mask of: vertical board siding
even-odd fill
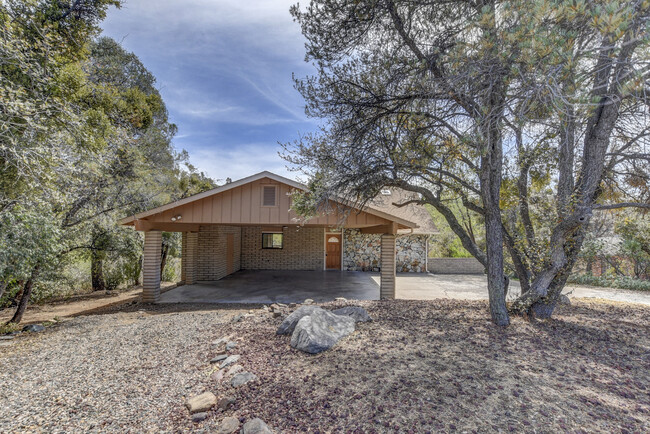
[[[290,198],[286,195],[292,190],[291,186],[273,181],[265,178],[197,201],[146,218],[146,220],[154,222],[172,223],[171,218],[177,215],[182,215],[181,223],[216,224],[295,225],[298,217],[295,212],[290,211]],[[361,227],[388,224],[389,220],[364,212],[351,212],[345,222],[346,227]],[[324,214],[309,220],[306,224],[324,226],[334,226],[340,224],[341,216],[334,210],[331,214]],[[262,193],[265,186],[274,185],[277,189],[277,205],[272,207],[262,207]]]

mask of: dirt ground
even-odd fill
[[[259,383],[241,391],[235,414],[240,417],[256,416],[266,420],[281,432],[549,432],[650,432],[650,307],[617,303],[578,302],[561,310],[552,321],[531,323],[517,317],[505,331],[496,327],[486,317],[486,302],[439,300],[425,302],[403,301],[381,302],[361,302],[376,321],[359,325],[358,330],[331,351],[313,357],[289,348],[289,338],[273,336],[280,320],[268,319],[238,323],[221,333],[233,333],[242,339],[242,356],[248,369],[260,376]]]
[[[142,286],[138,286],[125,291],[114,291],[109,294],[103,291],[81,295],[67,299],[54,301],[49,303],[39,305],[29,304],[21,322],[23,325],[50,321],[56,318],[63,318],[81,315],[90,314],[97,310],[116,305],[122,305],[127,303],[140,301],[142,290]],[[13,317],[15,308],[8,308],[4,309],[0,309],[0,325],[6,322]],[[160,287],[163,292],[176,287],[176,284],[171,282],[163,282]]]
[[[532,323],[517,317],[507,329],[496,328],[489,320],[486,301],[426,300],[363,301],[353,304],[365,306],[375,322],[358,324],[357,330],[331,350],[315,356],[291,349],[288,337],[274,334],[281,320],[257,308],[239,322],[232,322],[233,315],[247,312],[250,306],[130,304],[110,307],[89,316],[66,321],[41,334],[24,337],[4,355],[0,354],[0,367],[22,366],[20,376],[40,379],[37,386],[13,386],[0,393],[9,426],[35,427],[35,432],[53,429],[123,432],[156,432],[214,431],[224,416],[234,416],[243,421],[260,416],[278,433],[424,433],[428,432],[641,433],[650,431],[650,307],[616,302],[576,301],[560,309],[552,320]],[[235,350],[244,369],[257,375],[258,379],[235,390],[214,378],[209,360],[217,354],[210,342],[229,334],[238,344]],[[237,401],[228,411],[212,410],[205,421],[193,424],[183,404],[187,396],[208,390],[219,396],[232,395]],[[330,309],[347,303],[338,302],[322,305]],[[49,403],[56,398],[56,418]],[[29,406],[10,404],[19,401],[31,402]],[[37,367],[28,362],[40,358]],[[89,372],[88,360],[94,360]]]

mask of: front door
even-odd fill
[[[341,234],[326,234],[326,269],[341,269]]]

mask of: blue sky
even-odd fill
[[[169,110],[171,120],[179,129],[173,145],[178,149],[186,149],[190,155],[190,162],[213,178],[223,182],[227,176],[235,180],[266,169],[295,179],[298,173],[286,171],[286,162],[277,155],[279,144],[295,140],[300,134],[315,130],[318,124],[304,115],[304,100],[293,87],[292,74],[303,77],[315,71],[304,60],[304,41],[298,24],[293,21],[288,9],[297,0],[126,0],[122,9],[111,9],[103,24],[104,34],[117,40],[128,50],[134,52],[157,79],[158,86]]]

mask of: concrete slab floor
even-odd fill
[[[358,272],[324,271],[242,270],[217,281],[180,286],[161,295],[160,303],[253,303],[268,304],[276,302],[285,303],[299,303],[309,298],[320,303],[334,300],[337,296],[352,300],[379,300],[379,285],[375,283],[370,273]]]

